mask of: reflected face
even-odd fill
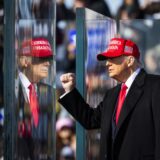
[[[125,56],[119,56],[121,57],[109,58],[107,59],[106,64],[109,76],[110,77],[115,79],[121,82],[125,81],[128,72],[128,68],[127,61]]]
[[[38,82],[43,79],[48,77],[49,68],[52,61],[50,60],[52,59],[36,58],[32,58],[32,60],[30,64],[28,65],[27,69],[27,73],[28,77],[30,80],[30,81],[34,82]]]
[[[30,70],[31,74],[32,75],[34,80],[39,81],[44,78],[48,77],[49,67],[50,65],[50,61],[46,61],[48,60],[44,61],[40,61],[36,63],[32,63],[30,66]]]
[[[24,56],[23,56],[19,58],[19,63],[18,61],[20,69],[28,78],[31,82],[35,82],[36,83],[43,79],[48,77],[49,68],[52,62],[52,58],[35,58]]]

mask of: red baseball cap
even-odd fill
[[[118,57],[122,55],[129,56],[133,56],[138,59],[139,59],[140,55],[140,54],[139,50],[137,46],[133,41],[121,38],[112,38],[107,49],[103,52],[97,55],[97,59],[101,61],[102,60],[106,60],[107,58],[111,58]]]
[[[53,57],[53,54],[50,43],[44,38],[34,38],[36,39],[31,39],[23,41],[21,45],[19,54],[22,55],[26,56],[30,56],[40,58],[46,58]]]

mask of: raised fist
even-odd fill
[[[60,80],[62,84],[63,89],[64,87],[65,92],[70,92],[74,87],[75,89],[75,74],[73,73],[65,73],[67,74],[63,74],[60,76]]]

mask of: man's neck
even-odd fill
[[[125,73],[118,79],[116,79],[120,82],[125,83],[134,72],[139,68],[141,67],[136,66],[138,67],[128,69],[122,73]]]

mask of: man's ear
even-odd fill
[[[31,61],[29,57],[25,56],[21,56],[19,59],[19,66],[22,68],[24,68],[29,67],[27,66],[31,64]]]
[[[133,65],[135,61],[135,57],[131,56],[128,56],[128,60],[127,63],[128,67],[133,66]]]
[[[19,67],[21,68],[25,67],[25,60],[24,56],[20,56],[22,57],[19,57],[18,62]]]
[[[30,58],[25,56],[25,67],[29,67],[27,66],[31,64],[31,62]]]

